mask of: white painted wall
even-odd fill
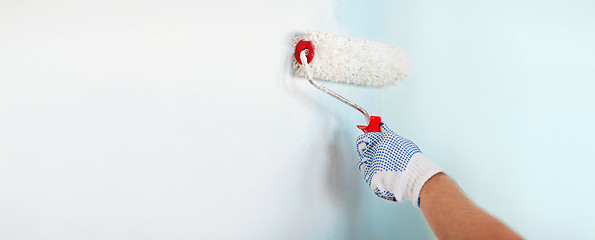
[[[344,9],[351,4],[343,4],[338,13],[334,1],[230,1],[208,2],[184,1],[127,1],[86,2],[64,1],[0,1],[0,239],[274,239],[419,238],[425,236],[427,229],[419,211],[407,205],[397,205],[377,199],[367,189],[355,167],[354,139],[358,131],[354,126],[363,120],[358,113],[312,88],[302,79],[293,78],[288,70],[292,53],[288,43],[294,32],[312,29],[348,34],[350,27],[338,22],[355,17]],[[382,114],[380,90],[328,84],[374,113]]]
[[[377,201],[365,188],[355,166],[354,138],[362,116],[316,91],[302,79],[294,79],[289,73],[290,53],[288,42],[293,32],[314,29],[339,32],[334,1],[164,1],[0,1],[0,239],[313,239],[361,238],[373,222],[390,216],[376,216],[383,211],[376,206],[371,214],[365,214],[366,201]],[[334,86],[373,111],[378,111],[378,90]]]

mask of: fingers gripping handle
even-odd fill
[[[380,129],[381,117],[377,116],[371,116],[370,119],[368,126],[361,125],[357,125],[357,127],[363,131],[364,133],[375,132],[380,132]]]

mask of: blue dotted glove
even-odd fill
[[[419,193],[423,185],[429,178],[438,173],[443,171],[435,166],[425,159],[420,150],[413,142],[398,135],[388,128],[387,124],[381,123],[380,128],[381,132],[364,133],[357,138],[357,149],[361,160],[358,166],[361,172],[363,171],[365,180],[373,191],[378,197],[392,201],[399,202],[407,200],[412,200],[414,205],[419,206]]]

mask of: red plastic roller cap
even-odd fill
[[[358,125],[356,126],[364,132],[364,133],[375,132],[380,132],[380,129],[381,117],[377,116],[371,116],[370,119],[369,125],[367,126],[362,125]]]
[[[302,62],[300,58],[300,54],[303,50],[308,49],[308,54],[306,55],[308,64],[311,63],[312,60],[314,56],[314,46],[311,41],[300,40],[297,44],[295,49],[294,56],[296,60],[299,64],[302,64]]]

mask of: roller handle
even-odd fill
[[[380,132],[380,128],[381,118],[380,116],[371,116],[370,119],[368,126],[362,125],[358,125],[356,126],[364,132],[364,133],[375,132]]]
[[[307,70],[307,65],[310,64],[314,56],[315,50],[314,44],[311,41],[301,40],[296,44],[296,47],[294,53],[295,60],[300,64],[306,66],[306,73],[309,80],[312,85],[326,93],[353,107],[362,113],[367,119],[368,113],[364,109],[351,102],[343,97],[324,87],[314,83],[312,78]],[[370,116],[368,126],[360,125],[356,126],[365,133],[374,132],[380,132],[381,117],[377,116]],[[307,64],[302,62],[300,55],[304,50],[308,50],[306,56]]]

